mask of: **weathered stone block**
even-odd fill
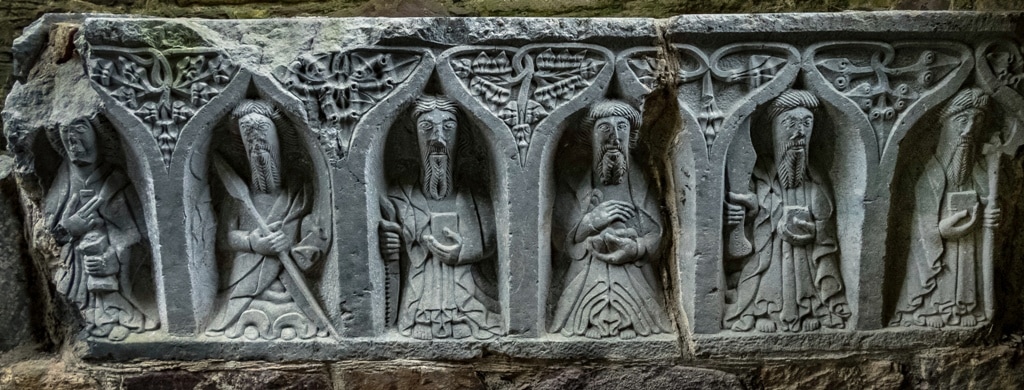
[[[995,273],[1015,270],[997,251],[1016,237],[1010,198],[1023,187],[1010,168],[1024,139],[1024,61],[1018,36],[1021,13],[846,13],[694,16],[665,19],[537,19],[493,18],[197,20],[95,16],[43,18],[18,44],[19,78],[4,109],[5,130],[40,237],[55,241],[53,283],[82,317],[88,357],[101,358],[395,359],[472,359],[494,354],[516,358],[646,360],[760,355],[783,356],[809,351],[874,352],[973,343],[1003,319]],[[669,370],[651,374],[656,382],[675,375]]]

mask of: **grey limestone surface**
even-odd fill
[[[44,258],[55,289],[80,315],[85,358],[103,360],[143,358],[300,360],[389,359],[469,360],[491,355],[528,359],[646,360],[746,356],[784,357],[805,352],[856,354],[981,343],[1012,316],[1000,296],[1003,271],[1015,272],[1016,203],[1005,194],[1020,194],[1017,151],[1024,138],[1024,60],[1020,43],[1021,13],[851,12],[828,14],[691,15],[660,19],[505,18],[311,18],[244,20],[171,19],[109,15],[46,15],[15,42],[16,82],[4,108],[4,129],[31,229],[33,253]]]

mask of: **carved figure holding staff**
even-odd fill
[[[758,152],[748,188],[729,188],[726,201],[726,232],[743,231],[743,235],[727,234],[728,238],[743,243],[725,242],[725,253],[727,281],[725,326],[735,331],[758,331],[768,333],[779,331],[804,332],[827,328],[844,328],[849,312],[840,271],[834,202],[831,190],[824,176],[808,163],[808,148],[814,127],[814,110],[819,104],[818,99],[808,91],[790,90],[780,95],[768,107],[769,128],[764,134],[752,134],[752,139],[763,147]]]
[[[284,174],[280,128],[284,125],[281,115],[272,105],[263,101],[243,100],[231,114],[232,129],[240,137],[250,172],[248,184],[219,156],[214,157],[214,165],[229,196],[220,207],[218,226],[218,247],[229,260],[221,274],[222,289],[218,303],[218,312],[206,333],[212,336],[278,339],[322,337],[335,332],[310,291],[302,272],[312,267],[321,254],[325,239],[321,230],[309,223],[312,203],[307,185]]]
[[[388,269],[388,322],[396,321],[400,334],[418,339],[457,338],[488,339],[500,334],[501,328],[495,285],[482,273],[481,266],[496,260],[496,233],[491,199],[482,191],[460,185],[455,179],[459,126],[456,107],[453,101],[438,96],[424,96],[416,101],[413,112],[415,131],[422,163],[419,177],[389,189],[387,197],[380,200],[383,219],[380,223],[380,248]],[[397,281],[401,268],[401,282]]]
[[[923,172],[916,184],[916,203],[910,228],[910,246],[906,275],[891,326],[925,326],[937,328],[948,326],[974,326],[983,320],[991,320],[991,311],[982,309],[991,304],[989,295],[987,303],[979,292],[991,290],[990,278],[982,278],[982,271],[991,272],[991,237],[985,238],[999,222],[1001,211],[994,202],[1000,150],[990,150],[988,162],[979,152],[980,138],[989,99],[979,88],[968,88],[957,93],[940,112],[941,129],[936,152],[927,161]],[[995,149],[999,146],[997,142],[987,147]]]

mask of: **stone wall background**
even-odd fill
[[[1006,214],[1017,221],[1004,229],[1017,232],[1003,248],[1003,265],[1007,266],[1000,276],[1005,309],[1001,328],[994,327],[981,346],[886,353],[861,353],[761,359],[692,360],[621,363],[595,361],[550,363],[488,357],[464,363],[407,361],[273,364],[261,362],[200,361],[196,362],[145,361],[112,364],[84,361],[77,357],[70,330],[76,327],[60,301],[52,296],[53,287],[38,256],[29,256],[25,242],[24,214],[4,139],[0,141],[0,308],[0,389],[223,389],[246,388],[331,389],[447,389],[452,388],[531,389],[780,388],[952,388],[1003,389],[1024,388],[1024,203],[1019,202]],[[174,17],[247,18],[302,16],[591,16],[658,17],[689,13],[783,12],[865,10],[1024,10],[1024,0],[641,0],[329,0],[323,1],[275,0],[247,5],[245,0],[0,0],[0,96],[5,96],[13,82],[11,44],[24,27],[43,14],[55,12],[94,12],[139,14]],[[1024,165],[1020,156],[1007,168],[1011,181],[1024,181]],[[1005,199],[1021,199],[1022,193],[1008,193]]]

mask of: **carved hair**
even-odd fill
[[[614,116],[625,117],[629,122],[631,127],[629,145],[631,149],[636,146],[638,139],[640,127],[642,121],[641,114],[634,108],[625,102],[614,100],[602,100],[593,105],[584,119],[582,125],[579,137],[589,143],[590,137],[594,124],[600,119]]]
[[[228,161],[234,161],[245,166],[235,166],[240,171],[249,172],[248,159],[242,139],[242,135],[238,123],[241,118],[250,114],[256,114],[267,117],[273,122],[277,135],[281,160],[279,169],[286,173],[284,182],[294,181],[300,183],[305,180],[301,178],[312,170],[299,135],[285,115],[270,101],[246,99],[241,101],[230,114],[228,127],[230,136],[222,150]]]
[[[272,120],[276,126],[281,117],[280,112],[271,104],[267,102],[259,100],[251,100],[247,99],[241,101],[232,112],[231,116],[232,122],[237,123],[238,120],[247,115],[255,113],[268,118]]]
[[[454,115],[458,115],[458,108],[454,101],[444,97],[440,96],[425,95],[424,97],[418,98],[414,104],[413,118],[417,118],[423,114],[435,110],[439,110],[450,113]]]
[[[976,109],[984,111],[988,103],[989,97],[979,88],[966,88],[957,93],[944,107],[940,114],[940,119],[945,120],[952,116],[961,113],[970,109]]]
[[[773,120],[781,114],[787,111],[800,107],[802,107],[812,111],[820,105],[818,98],[808,91],[800,90],[788,90],[772,101],[768,108],[768,121]]]

